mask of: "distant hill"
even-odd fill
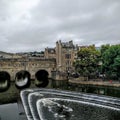
[[[5,59],[10,58],[20,58],[21,56],[13,53],[9,53],[1,51],[0,52],[0,59],[4,59],[7,58]]]

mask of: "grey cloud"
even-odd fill
[[[2,37],[0,37],[1,40],[0,45],[1,50],[14,52],[40,50],[44,50],[45,47],[54,47],[57,40],[61,39],[65,41],[71,40],[71,39],[77,44],[93,44],[100,45],[104,43],[116,44],[120,43],[120,33],[119,35],[120,27],[120,13],[119,15],[120,7],[120,1],[116,0],[79,0],[75,1],[71,0],[40,0],[36,6],[26,11],[21,14],[10,14],[9,9],[10,9],[9,4],[12,5],[9,0],[4,0],[6,1],[1,0],[3,1],[0,1],[0,9],[1,7],[0,16],[0,32]],[[21,9],[20,13],[23,10]]]

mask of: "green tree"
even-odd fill
[[[100,48],[100,60],[101,66],[99,70],[99,72],[103,74],[103,72],[104,72],[102,67],[104,66],[102,66],[104,55],[104,54],[106,51],[106,50],[110,48],[110,45],[108,44],[104,45],[103,44]]]
[[[112,79],[120,79],[120,45],[113,45],[111,46],[106,50],[102,56],[103,62],[102,68],[103,72],[105,72],[107,78]]]
[[[111,47],[110,46],[109,44],[105,44],[107,45],[102,45],[100,49],[101,55],[102,57],[104,53],[104,52]]]
[[[81,48],[78,52],[78,60],[75,61],[74,64],[76,71],[80,73],[80,75],[85,76],[89,76],[87,77],[94,76],[96,75],[96,72],[98,72],[98,65],[100,54],[101,53],[97,50],[96,49],[94,45],[90,46]]]

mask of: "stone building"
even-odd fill
[[[74,61],[77,57],[77,47],[74,45],[72,40],[67,42],[61,42],[60,40],[56,42],[56,44],[55,48],[46,48],[44,52],[40,53],[36,52],[24,53],[15,54],[11,53],[12,54],[6,53],[1,52],[0,65],[0,71],[4,71],[8,72],[11,76],[11,79],[14,80],[14,78],[17,72],[18,72],[21,70],[26,70],[31,74],[31,78],[35,79],[35,74],[38,70],[42,69],[46,70],[49,74],[49,77],[51,77],[59,80],[60,79],[62,80],[67,78],[68,76],[69,75],[65,73],[72,73],[74,70],[73,63]]]
[[[66,72],[72,72],[74,70],[73,63],[77,56],[77,52],[76,47],[73,43],[72,39],[71,41],[67,42],[63,42],[59,41],[56,42],[56,58],[57,68],[59,71]]]
[[[45,50],[44,55],[46,59],[50,58],[49,59],[51,58],[54,59],[52,58],[56,59],[56,52],[55,48],[47,48],[49,47],[45,48]]]
[[[60,40],[56,42],[56,47],[54,48],[46,48],[45,51],[45,58],[55,58],[56,60],[56,71],[64,73],[71,72],[74,70],[73,63],[74,61],[77,57],[77,50],[75,45],[74,45],[72,40],[68,42],[61,42],[61,40]]]

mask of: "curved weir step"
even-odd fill
[[[25,111],[28,120],[54,120],[63,119],[68,120],[66,119],[75,120],[99,120],[119,120],[120,118],[120,99],[112,97],[108,97],[90,94],[88,94],[73,92],[64,91],[49,89],[28,89],[21,91],[21,97],[22,101]],[[99,118],[97,117],[98,115],[99,117]],[[92,116],[90,115],[93,114]]]

